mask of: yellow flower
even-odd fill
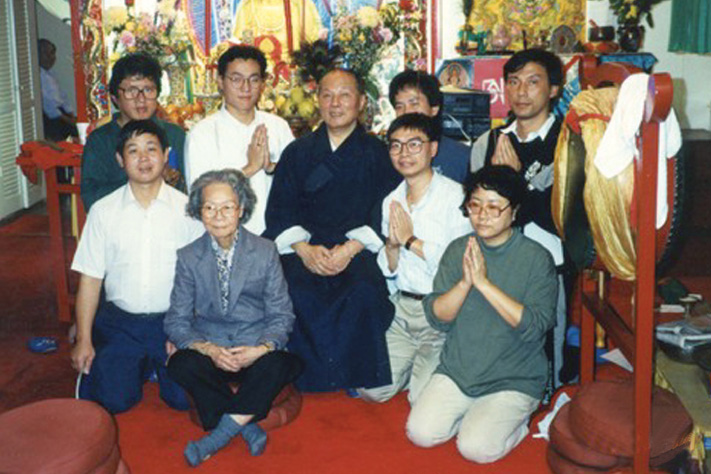
[[[132,32],[135,30],[136,26],[136,24],[132,21],[130,21],[125,24],[124,28],[126,31],[130,31]]]
[[[352,38],[352,36],[350,32],[344,31],[340,33],[339,34],[339,40],[345,42],[347,42],[351,40]]]
[[[114,6],[107,10],[104,16],[104,24],[106,29],[110,30],[120,26],[128,20],[128,14],[126,9],[118,6]]]
[[[362,33],[361,32],[358,36],[358,40],[361,42],[365,42],[365,35]]]
[[[380,18],[378,12],[375,8],[369,6],[365,6],[358,10],[357,14],[357,18],[359,23],[362,27],[369,28],[373,28],[377,26],[380,22]]]
[[[638,9],[637,5],[632,5],[627,15],[626,14],[626,18],[630,18],[633,19],[637,17],[638,13]]]

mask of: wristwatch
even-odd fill
[[[411,247],[411,246],[417,239],[417,237],[413,234],[405,243],[404,245],[405,249],[409,251]]]
[[[276,347],[274,343],[270,341],[266,341],[261,344],[263,346],[267,349],[267,352],[272,352],[276,350]]]

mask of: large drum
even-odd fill
[[[582,91],[571,103],[571,107],[561,131],[556,151],[554,184],[552,200],[553,218],[567,251],[577,268],[603,267],[615,277],[625,280],[634,280],[636,264],[635,237],[633,230],[636,172],[634,162],[630,163],[623,172],[610,179],[604,177],[593,164],[595,154],[613,111],[619,90],[615,85]],[[679,239],[684,196],[683,160],[675,157],[667,161],[667,191],[668,213],[665,223],[656,233],[656,252],[658,268],[668,262]]]

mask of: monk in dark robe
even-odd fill
[[[284,151],[275,172],[266,212],[267,229],[264,236],[274,240],[279,250],[296,316],[295,326],[288,347],[306,362],[306,370],[296,384],[302,390],[319,391],[378,386],[391,383],[385,335],[395,312],[389,300],[385,282],[376,262],[376,254],[385,241],[380,230],[382,200],[397,184],[399,177],[391,165],[385,144],[368,134],[357,121],[366,101],[362,80],[349,70],[337,69],[326,74],[319,83],[318,100],[323,123],[315,132],[291,143]]]

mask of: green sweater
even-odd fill
[[[554,326],[558,284],[554,263],[548,251],[537,243],[522,235],[516,228],[513,234],[507,242],[497,247],[489,247],[479,241],[486,263],[488,280],[525,307],[519,326],[515,328],[507,323],[475,288],[471,289],[455,319],[450,323],[443,322],[434,315],[433,304],[436,298],[450,290],[462,277],[462,259],[469,235],[458,238],[451,243],[443,255],[434,282],[433,291],[423,302],[430,326],[448,333],[437,372],[449,376],[466,395],[474,397],[506,390],[515,390],[537,398],[542,397],[547,378],[547,359],[543,349],[546,332]]]
[[[116,160],[116,149],[121,128],[117,122],[118,114],[113,117],[112,121],[94,130],[88,137],[82,156],[81,197],[86,211],[97,201],[127,183],[126,173]],[[184,162],[183,153],[185,138],[185,132],[177,125],[154,118],[152,119],[165,130],[171,149],[171,159],[174,152],[179,172],[184,176]]]

